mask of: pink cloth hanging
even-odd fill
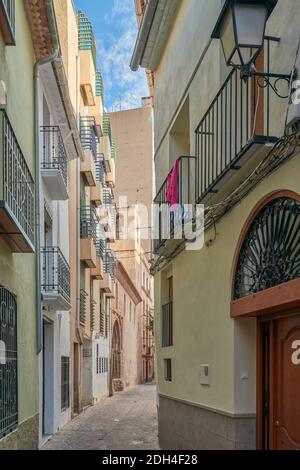
[[[171,206],[179,203],[179,158],[178,158],[175,163],[167,178],[166,196],[166,200]]]

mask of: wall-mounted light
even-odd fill
[[[267,73],[263,71],[257,71],[254,64],[257,57],[263,48],[265,39],[277,42],[281,40],[275,37],[265,36],[266,24],[269,17],[277,4],[278,0],[225,0],[224,4],[212,34],[212,38],[220,39],[225,59],[227,65],[241,70],[241,77],[246,80],[251,76],[261,77],[264,81],[264,83],[257,82],[259,86],[264,87],[268,83],[277,95],[286,98],[286,96],[281,96],[277,89],[277,82],[283,80],[289,83],[297,75],[289,74]],[[275,78],[275,83],[273,86],[269,80]]]
[[[277,4],[277,0],[226,0],[215,27],[211,38],[220,38],[227,66],[243,68],[248,66],[255,61],[257,56],[263,47],[267,19],[270,15]]]

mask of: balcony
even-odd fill
[[[55,310],[69,311],[71,307],[70,290],[70,268],[68,263],[58,247],[44,247],[42,250],[42,289],[43,303]]]
[[[104,155],[100,153],[97,154],[96,167],[96,179],[102,186],[102,188],[105,184],[106,180],[106,169]]]
[[[103,274],[103,278],[104,279],[100,280],[100,289],[105,293],[107,298],[113,298],[115,297],[114,292],[114,287],[113,282],[111,277],[108,273],[104,272]]]
[[[107,232],[106,236],[106,240],[111,243],[115,242],[116,236],[116,207],[114,199],[114,194],[112,189],[105,187],[103,190],[103,196],[104,220],[104,227],[106,232]]]
[[[0,28],[4,41],[6,45],[13,46],[16,44],[15,39],[15,0],[0,0]]]
[[[155,254],[167,256],[170,253],[174,252],[185,239],[184,229],[184,225],[188,223],[188,218],[182,207],[187,204],[194,206],[195,202],[195,185],[196,161],[195,157],[185,156],[180,156],[179,161],[178,198],[179,196],[178,206],[179,210],[175,213],[170,210],[170,206],[167,201],[167,194],[168,178],[166,178],[154,200],[155,206],[155,231],[153,239],[153,249]]]
[[[91,151],[95,162],[97,158],[97,145],[100,141],[100,135],[99,131],[97,127],[96,121],[94,116],[82,116],[80,119],[80,134],[81,144],[83,149]]]
[[[196,194],[197,202],[213,204],[221,201],[233,191],[256,167],[270,151],[283,133],[284,126],[278,113],[281,103],[287,105],[287,101],[283,100],[284,96],[288,94],[286,83],[274,73],[269,82],[260,77],[253,77],[246,80],[241,78],[241,72],[237,70],[232,70],[203,117],[196,130],[197,183]],[[270,61],[269,56],[271,39],[266,39],[267,44],[265,48],[263,69],[270,74]],[[275,93],[274,88],[278,91],[281,97]]]
[[[107,159],[107,165],[106,180],[106,184],[109,186],[114,187],[115,185],[115,162],[112,158],[109,162]]]
[[[81,235],[80,250],[80,258],[82,262],[84,262],[87,268],[96,268],[97,262],[96,245],[97,247],[97,228],[98,220],[96,210],[93,206],[82,206],[81,209],[80,234]]]
[[[68,195],[67,187],[68,183],[68,164],[66,151],[60,130],[58,126],[42,126],[41,128],[43,144],[43,157],[41,165],[41,174],[50,196],[54,200],[68,200]]]
[[[92,269],[91,270],[91,277],[97,280],[103,280],[104,269],[103,262],[105,247],[105,243],[103,240],[99,239],[97,240],[96,253],[97,258],[96,261],[96,267]]]
[[[5,241],[12,252],[30,253],[34,251],[34,182],[11,125],[7,116],[4,110],[0,110],[0,173],[1,177],[0,182],[0,236]]]
[[[80,291],[80,324],[83,326],[85,326],[87,314],[87,301],[88,295],[86,291],[82,289]]]
[[[96,186],[96,171],[95,162],[91,151],[90,150],[86,150],[84,151],[85,157],[84,161],[81,161],[80,166],[80,170],[82,174],[83,174],[85,179],[86,185],[92,187]]]
[[[114,253],[111,249],[107,248],[106,247],[104,254],[104,272],[103,279],[100,283],[100,288],[105,292],[107,297],[109,298],[113,298],[115,297],[114,290],[115,274],[116,268],[116,258]]]
[[[92,202],[95,206],[100,207],[102,203],[103,199],[103,193],[102,186],[100,182],[96,181],[96,185],[91,187],[90,198],[91,204]]]
[[[103,263],[102,259],[98,256],[96,258],[96,267],[91,269],[91,277],[96,280],[102,280],[103,278]]]

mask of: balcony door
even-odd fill
[[[294,316],[289,316],[261,323],[262,337],[262,353],[263,362],[261,382],[259,395],[262,399],[262,416],[258,418],[262,420],[262,448],[273,450],[300,450],[300,333],[300,313]]]
[[[52,219],[46,207],[44,209],[44,247],[49,249],[45,251],[45,260],[44,264],[45,274],[45,283],[48,289],[53,289],[55,284],[54,261],[54,254],[52,253],[53,241],[53,230]]]

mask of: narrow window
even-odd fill
[[[164,373],[165,381],[170,382],[172,382],[172,360],[170,359],[164,359]]]
[[[69,394],[70,382],[70,358],[62,355],[61,360],[61,410],[64,411],[69,408],[70,402]]]

